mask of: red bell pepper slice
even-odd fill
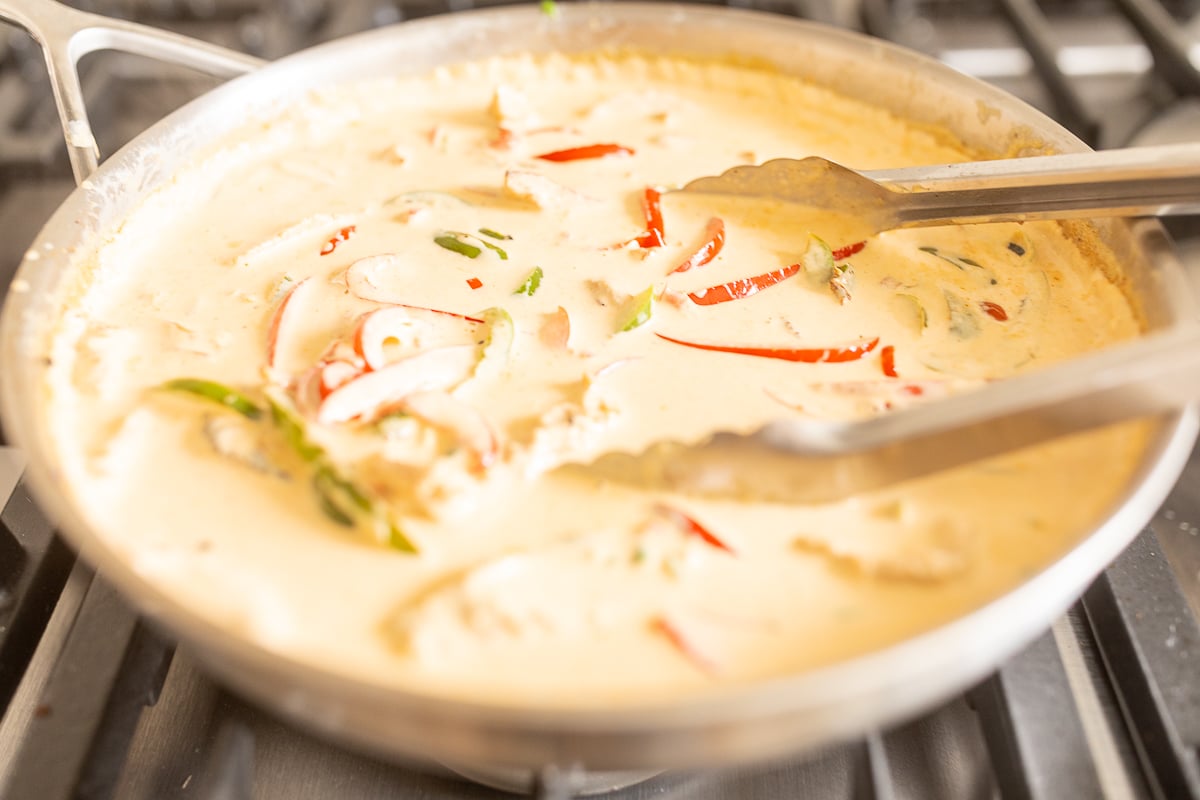
[[[536,158],[553,162],[564,162],[600,158],[612,155],[634,155],[635,150],[618,144],[604,143],[570,148],[549,152],[536,156]]]
[[[356,225],[350,225],[340,229],[337,234],[329,239],[323,246],[319,254],[322,256],[329,255],[335,251],[340,242],[349,240],[356,231]]]
[[[712,547],[722,550],[732,555],[736,555],[736,551],[725,542],[692,517],[673,507],[660,503],[655,509],[667,516],[688,534],[695,535]]]
[[[711,262],[723,249],[725,238],[725,226],[722,219],[714,217],[706,225],[706,240],[696,252],[673,270],[671,274],[687,271],[694,267],[701,267]]]
[[[647,187],[642,200],[642,208],[646,223],[646,231],[633,240],[641,247],[646,249],[662,246],[665,241],[664,225],[661,209],[661,191],[653,187]]]
[[[439,309],[400,303],[391,303],[387,305],[398,307],[405,308],[420,312],[427,312],[451,317],[478,324],[484,324],[485,320],[479,317],[467,315],[455,312]]]
[[[517,137],[513,130],[503,126],[499,126],[497,130],[496,134],[489,143],[491,147],[499,149],[507,149],[511,148]]]
[[[482,287],[483,285],[482,281],[476,277],[472,277],[466,280],[466,282],[471,289],[476,290]]]
[[[707,306],[744,298],[776,284],[798,273],[801,268],[801,264],[794,264],[779,270],[734,281],[688,294],[688,298],[695,304]]]
[[[746,355],[794,362],[811,363],[841,363],[859,360],[875,349],[879,342],[878,337],[862,343],[840,348],[801,348],[797,349],[752,347],[719,345],[694,342],[678,339],[656,332],[656,335],[665,340],[684,346],[702,350]]]
[[[982,301],[980,305],[983,311],[997,321],[1007,321],[1008,317],[1007,313],[1003,307],[993,302],[987,301]]]
[[[651,619],[650,624],[652,629],[666,638],[669,643],[697,668],[704,673],[712,675],[718,672],[717,665],[711,657],[692,642],[684,633],[678,625],[663,616],[657,616]]]
[[[891,344],[882,348],[880,352],[881,358],[882,370],[885,376],[893,378],[899,377],[895,369],[894,356],[895,348]]]
[[[864,240],[832,250],[832,256],[835,261],[840,261],[848,258],[863,250],[867,242]]]

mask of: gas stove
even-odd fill
[[[557,765],[527,776],[457,773],[435,764],[385,762],[312,737],[231,696],[204,676],[188,653],[146,625],[56,537],[24,487],[20,453],[0,447],[0,452],[0,647],[0,800],[239,800],[504,797],[489,783],[551,799],[610,790],[613,800],[664,798],[790,797],[961,800],[992,798],[1200,798],[1200,455],[1193,458],[1174,492],[1139,538],[1050,630],[978,686],[917,719],[820,752],[740,768],[664,772],[615,789],[623,776],[591,776]],[[856,28],[919,50],[1025,98],[1098,148],[1200,139],[1200,19],[1189,0],[730,0],[730,4]],[[79,5],[109,15],[127,17],[269,58],[370,27],[497,3],[481,0],[92,0]],[[73,186],[40,55],[23,33],[0,27],[0,247],[0,283],[6,286],[31,239]],[[102,153],[110,153],[153,121],[215,85],[211,78],[128,56],[101,53],[85,61],[83,84]],[[1171,221],[1185,255],[1200,254],[1200,227],[1187,219]]]

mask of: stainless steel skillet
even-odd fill
[[[29,455],[31,480],[42,504],[76,546],[142,610],[181,639],[228,685],[298,722],[382,752],[429,756],[461,763],[529,767],[580,762],[593,769],[635,769],[747,759],[810,747],[903,718],[972,683],[1046,627],[1132,538],[1171,489],[1198,428],[1194,409],[1158,420],[1134,480],[1108,515],[1032,578],[969,615],[892,647],[825,669],[749,685],[720,688],[691,699],[615,709],[549,711],[450,701],[356,682],[315,665],[288,660],[179,606],[106,545],[60,480],[43,399],[46,347],[76,274],[72,254],[92,248],[132,207],[223,133],[298,96],[314,84],[335,84],[391,72],[417,72],[451,61],[517,51],[580,51],[612,46],[753,59],[835,88],[930,125],[945,127],[982,154],[1037,149],[1079,150],[1084,146],[1050,121],[1007,95],[899,48],[864,37],[779,17],[729,10],[634,4],[565,4],[554,21],[529,7],[459,14],[362,34],[290,57],[223,86],[165,119],[88,176],[90,143],[70,66],[81,53],[94,46],[135,47],[153,41],[156,54],[233,73],[249,62],[205,48],[180,56],[181,41],[83,15],[60,16],[45,3],[0,1],[0,13],[38,30],[54,60],[74,161],[83,183],[45,227],[18,274],[0,325],[3,378],[0,399],[7,433]],[[1194,315],[1182,274],[1157,223],[1098,224],[1099,238],[1115,251],[1150,328],[1162,331]]]

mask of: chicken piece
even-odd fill
[[[538,117],[529,102],[525,94],[515,88],[502,84],[495,88],[488,112],[500,128],[512,131],[523,130],[538,125]]]
[[[505,193],[512,197],[529,202],[541,209],[554,210],[566,210],[589,198],[538,173],[516,170],[510,170],[505,173],[504,186]]]

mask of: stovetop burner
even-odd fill
[[[1175,491],[1148,528],[1057,625],[976,688],[916,720],[815,754],[735,769],[670,772],[651,776],[607,796],[628,800],[647,798],[808,797],[947,800],[996,798],[1200,798],[1200,626],[1200,457],[1194,457]],[[73,560],[20,484],[20,455],[0,448],[0,497],[10,497],[0,514],[0,800],[183,800],[423,797],[492,798],[506,796],[439,765],[388,763],[323,742],[233,698],[203,676],[191,657],[139,621],[105,583]],[[1193,0],[728,0],[738,5],[862,29],[928,53],[1029,100],[1093,144],[1111,148],[1162,129],[1163,112],[1200,121],[1200,77],[1192,65],[1197,49]],[[415,17],[497,3],[484,0],[91,0],[87,10],[134,19],[270,58],[347,33]],[[23,34],[0,27],[0,244],[0,279],[5,286],[39,227],[73,187],[39,52]],[[85,61],[83,82],[102,152],[110,153],[146,126],[216,83],[193,73],[128,56],[102,54]],[[555,765],[510,785],[550,799],[578,793],[587,779],[566,765]],[[1171,136],[1200,139],[1177,126]]]

